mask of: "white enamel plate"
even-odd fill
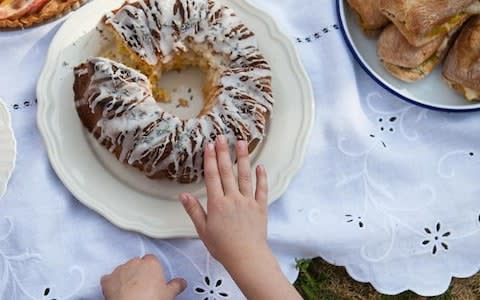
[[[109,153],[97,144],[83,128],[75,110],[72,87],[74,79],[72,68],[91,56],[98,55],[105,42],[95,28],[104,13],[120,6],[125,0],[93,1],[71,15],[58,32],[51,44],[45,66],[38,83],[37,94],[39,102],[38,113],[38,124],[46,144],[50,160],[59,177],[76,198],[118,226],[130,230],[138,231],[155,238],[188,237],[196,236],[194,228],[177,199],[180,192],[190,192],[197,196],[205,203],[206,195],[203,184],[180,185],[167,180],[153,181],[120,163]],[[225,4],[231,7],[257,35],[259,46],[273,66],[273,86],[276,102],[267,138],[252,157],[252,164],[264,164],[269,175],[270,201],[278,199],[285,191],[291,179],[303,162],[306,145],[314,121],[314,100],[310,82],[288,37],[280,32],[272,18],[243,0],[224,0]],[[179,90],[185,88],[173,79],[170,84],[177,84]]]
[[[406,83],[395,78],[387,72],[377,57],[376,44],[376,39],[366,37],[362,31],[351,8],[349,6],[346,0],[336,0],[340,26],[346,42],[353,55],[365,71],[381,86],[395,95],[405,100],[418,105],[439,110],[454,111],[459,111],[480,110],[480,102],[469,102],[460,94],[451,89],[442,78],[442,66],[440,65],[426,78],[415,83]]]
[[[9,113],[3,101],[0,98],[0,198],[5,194],[8,182],[15,165],[16,149],[16,144],[12,128],[11,127],[11,122]]]

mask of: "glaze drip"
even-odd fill
[[[139,169],[152,178],[168,178],[184,183],[199,181],[203,174],[203,150],[206,145],[214,141],[217,135],[224,134],[232,148],[236,140],[247,140],[252,151],[264,137],[266,124],[273,108],[270,67],[258,49],[254,35],[230,9],[213,1],[199,0],[144,0],[125,4],[118,10],[107,14],[105,23],[113,28],[127,46],[145,63],[160,68],[183,53],[193,52],[201,54],[218,76],[210,94],[215,104],[203,114],[188,120],[183,120],[162,109],[152,95],[152,87],[147,76],[119,62],[99,57],[91,58],[75,69],[75,98],[77,110],[84,124],[107,149],[116,155],[118,159]]]

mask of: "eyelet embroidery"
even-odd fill
[[[359,217],[354,217],[354,216],[350,214],[346,214],[345,217],[347,218],[346,222],[349,223],[356,223],[359,227],[360,228],[364,228],[365,225],[362,220],[362,217],[358,216]]]
[[[375,153],[381,151],[395,151],[386,142],[390,142],[394,146],[395,140],[390,139],[393,135],[410,142],[415,141],[419,137],[417,132],[408,132],[404,125],[405,117],[412,118],[416,123],[426,118],[425,111],[406,104],[394,110],[383,109],[379,100],[384,99],[377,93],[372,93],[367,96],[366,107],[371,113],[370,118],[372,128],[368,135],[371,142],[365,141],[365,147],[360,151],[351,149],[350,143],[355,142],[345,137],[340,137],[337,142],[338,149],[348,157],[359,162],[360,168],[351,174],[347,174],[336,183],[336,188],[341,189],[349,185],[359,185],[363,191],[359,196],[364,203],[360,209],[354,213],[350,211],[343,215],[344,222],[357,225],[357,229],[365,229],[368,219],[364,220],[367,205],[373,207],[382,213],[392,234],[388,243],[381,253],[377,253],[373,256],[362,246],[361,253],[365,260],[376,261],[384,259],[394,247],[396,227],[400,226],[419,235],[423,234],[409,226],[389,207],[388,203],[394,202],[395,196],[388,188],[371,175],[372,159]],[[431,203],[436,197],[434,189],[431,185],[419,183],[419,191],[426,192],[430,195],[423,201],[421,206],[414,208],[418,211]],[[436,251],[443,245],[439,244]]]
[[[32,100],[26,100],[22,102],[13,104],[11,106],[15,112],[16,111],[17,111],[30,108],[35,106],[37,104],[38,100],[36,99]]]
[[[219,298],[222,299],[228,299],[230,298],[228,293],[222,290],[223,279],[219,278],[220,279],[215,280],[215,284],[207,274],[203,279],[203,286],[197,286],[193,289],[195,294],[205,296],[202,300],[215,300]]]
[[[335,31],[339,29],[339,27],[337,24],[333,24],[325,27],[318,31],[311,34],[307,36],[301,37],[296,37],[295,39],[297,43],[311,43],[318,40],[322,37],[331,32]]]
[[[166,274],[172,277],[182,276],[182,274],[176,274],[174,270],[170,265],[166,259],[165,251],[171,252],[175,255],[179,255],[178,258],[185,259],[193,267],[195,275],[193,279],[184,278],[189,280],[189,285],[188,293],[190,293],[190,298],[204,300],[215,300],[230,299],[235,292],[231,290],[232,279],[230,279],[228,274],[222,267],[223,271],[219,272],[217,271],[211,272],[212,265],[222,266],[216,261],[214,261],[210,254],[207,251],[206,260],[206,268],[204,269],[200,267],[188,256],[180,249],[171,243],[164,241],[155,241],[154,244],[151,240],[139,236],[142,255],[147,251],[155,254],[159,257],[164,259]]]
[[[449,247],[446,240],[451,235],[451,231],[441,231],[441,225],[439,221],[434,228],[433,230],[429,228],[424,228],[424,230],[427,235],[425,240],[423,240],[422,245],[427,247],[428,246],[429,247],[433,245],[432,250],[432,255],[436,255],[437,254],[439,249],[443,248],[445,252],[446,251],[449,250]]]
[[[47,299],[50,300],[58,300],[55,298],[50,298],[46,297],[48,296],[50,292],[50,288],[47,287],[44,291],[43,296],[44,298],[42,299],[47,300]]]

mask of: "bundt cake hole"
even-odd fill
[[[205,50],[197,45],[191,43],[189,50],[185,52],[177,52],[175,56],[168,60],[168,62],[153,66],[147,64],[135,53],[125,45],[119,35],[114,33],[115,41],[114,46],[107,49],[102,53],[102,56],[122,63],[129,67],[138,70],[147,76],[152,85],[152,92],[155,99],[164,109],[183,119],[189,119],[193,117],[199,117],[208,113],[215,104],[216,94],[218,81],[221,75],[221,69],[212,57],[205,56]]]
[[[205,115],[207,107],[211,107],[214,101],[212,93],[213,85],[207,73],[197,66],[192,66],[178,67],[178,66],[163,72],[157,84],[158,89],[162,90],[164,94],[168,97],[167,101],[156,99],[160,106],[166,110],[184,120]]]

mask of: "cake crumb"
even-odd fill
[[[184,107],[189,107],[189,103],[188,100],[184,99],[185,98],[181,98],[177,101],[179,102],[179,106]]]

